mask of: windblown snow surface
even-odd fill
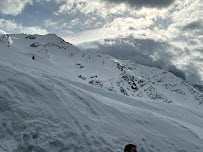
[[[119,77],[118,70],[113,69],[113,63],[124,62],[103,54],[101,63],[105,65],[103,68],[98,63],[97,54],[91,54],[93,59],[92,64],[86,70],[85,67],[90,57],[83,59],[80,57],[85,55],[77,48],[59,38],[55,35],[50,34],[45,36],[20,34],[22,35],[2,35],[0,39],[0,152],[109,152],[122,152],[126,144],[132,143],[137,145],[139,152],[203,152],[203,107],[201,94],[186,83],[179,83],[180,79],[168,73],[169,78],[163,77],[164,81],[168,85],[176,83],[175,86],[182,87],[182,91],[169,94],[164,86],[147,82],[145,86],[155,86],[158,93],[156,100],[149,95],[151,95],[139,86],[143,97],[137,97],[136,91],[133,95],[129,94],[131,90],[124,86],[124,80],[120,81],[119,85],[111,79],[112,85],[110,90],[107,85],[106,77]],[[96,79],[99,74],[102,83],[96,83],[96,86],[86,82],[87,79]],[[159,79],[163,70],[153,68],[144,67],[158,72]],[[123,95],[123,89],[120,93],[121,82],[128,95]],[[33,53],[36,60],[32,60]],[[146,73],[151,71],[147,69]]]

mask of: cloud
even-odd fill
[[[153,24],[153,21],[151,19],[141,18],[137,19],[130,17],[127,17],[123,18],[118,18],[114,19],[111,23],[105,25],[105,27],[110,27],[112,29],[118,29],[118,32],[123,32],[131,30],[145,29],[149,27]]]
[[[55,29],[53,30],[58,30],[58,32],[61,31],[68,30],[66,29],[71,29],[75,28],[75,27],[80,25],[80,19],[78,18],[76,18],[69,21],[66,21],[62,19],[63,20],[55,21],[51,19],[46,19],[44,22],[44,26],[50,28]]]
[[[0,12],[7,15],[13,15],[15,16],[21,13],[25,6],[26,5],[29,3],[31,4],[32,2],[32,0],[22,0],[24,1],[20,0],[1,0],[0,3]]]
[[[152,19],[145,19],[143,18],[135,19],[131,17],[125,17],[127,18],[120,17],[122,18],[117,18],[112,21],[113,22],[107,23],[101,28],[91,30],[87,30],[82,32],[80,32],[75,35],[71,37],[66,37],[65,39],[76,44],[87,42],[96,41],[108,38],[112,38],[123,37],[130,35],[133,33],[136,33],[137,37],[146,37],[143,35],[147,34],[150,37],[159,37],[153,34],[154,35],[152,35],[147,28],[153,24]]]
[[[100,1],[104,1],[112,3],[119,4],[124,3],[129,5],[130,6],[138,8],[146,7],[153,8],[158,8],[167,7],[171,5],[175,0],[102,0]]]
[[[162,17],[167,15],[166,11],[165,9],[151,8],[144,8],[143,6],[142,10],[140,5],[139,7],[141,8],[137,9],[132,8],[134,7],[129,7],[127,1],[115,1],[117,5],[108,5],[111,4],[108,0],[96,0],[92,1],[88,0],[72,0],[66,1],[62,0],[58,0],[58,2],[62,2],[59,4],[61,4],[58,10],[54,14],[58,15],[62,14],[77,15],[94,16],[98,18],[109,19],[113,18],[114,19],[119,16],[120,17],[125,16],[132,17],[136,17],[144,16],[152,18]],[[160,0],[162,2],[167,3],[171,0],[167,1],[164,1]],[[141,3],[143,2],[142,0]]]
[[[71,0],[67,1],[63,0],[57,0],[58,4],[59,3],[61,2],[62,4],[59,8],[58,12],[55,12],[55,14],[65,13],[72,14],[82,13],[86,15],[89,14],[93,14],[104,18],[111,15],[111,14],[122,15],[122,14],[127,13],[133,15],[138,14],[137,10],[134,8],[140,9],[144,7],[151,8],[158,8],[167,7],[171,5],[175,0],[128,0],[96,0],[92,1],[88,0]],[[118,4],[117,5],[113,5],[114,4]],[[113,4],[112,5],[108,5],[111,4]],[[128,7],[131,6],[133,7]],[[65,1],[65,5],[64,3]]]
[[[5,31],[1,30],[0,29],[0,34],[7,34]]]
[[[201,20],[197,20],[199,21],[195,21],[191,22],[183,27],[183,30],[195,30],[199,29],[202,30],[203,28],[203,21]]]
[[[203,85],[201,81],[202,81],[201,78],[203,73],[201,72],[200,71],[198,68],[195,67],[197,66],[192,63],[191,63],[189,64],[184,68],[186,69],[185,72],[187,79],[188,82],[192,84],[198,84]],[[203,68],[201,69],[202,71],[203,69]]]
[[[69,15],[70,19],[77,18],[80,20],[80,24],[77,28],[76,26],[78,25],[74,25],[79,31],[88,30],[98,28],[100,28],[116,19],[120,19],[120,22],[126,22],[126,20],[120,18],[127,18],[129,23],[130,17],[132,21],[133,20],[136,20],[137,23],[130,27],[128,27],[132,30],[137,30],[138,27],[139,29],[143,26],[145,27],[149,27],[148,25],[160,18],[163,18],[168,15],[168,13],[167,9],[148,8],[144,8],[137,10],[131,7],[127,6],[127,4],[125,3],[121,3],[117,5],[108,5],[110,4],[105,2],[107,1],[96,0],[92,1],[88,0],[72,0],[66,1],[62,0],[58,0],[58,5],[60,5],[58,10],[53,13],[58,16]]]
[[[11,33],[11,34],[15,33],[19,33],[34,34],[39,34],[43,35],[48,34],[47,30],[41,28],[37,26],[25,27],[20,24],[18,24],[11,20],[0,19],[0,30],[5,32],[7,33]]]
[[[48,34],[48,31],[46,29],[42,29],[42,28],[36,26],[28,27],[24,27],[21,26],[15,30],[19,30],[19,33],[34,34],[38,34],[43,35]]]
[[[45,27],[49,27],[58,28],[58,23],[50,19],[46,19],[44,22]]]
[[[91,15],[104,18],[112,14],[122,14],[127,11],[128,11],[126,5],[123,4],[112,7],[103,2],[99,0],[89,1],[91,0],[70,0],[68,1],[67,1],[58,8],[60,9],[56,12],[54,13],[57,15],[64,13],[71,14],[69,15],[78,14],[76,15],[82,14],[87,15]],[[60,2],[62,1],[60,0],[59,0]]]

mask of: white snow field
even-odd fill
[[[0,152],[112,152],[123,152],[125,145],[130,143],[136,144],[138,148],[138,152],[203,152],[203,95],[181,79],[168,72],[155,68],[142,66],[130,61],[121,61],[107,55],[83,52],[55,35],[49,34],[44,36],[19,34],[20,35],[4,35],[0,36]],[[31,60],[34,54],[36,60]]]

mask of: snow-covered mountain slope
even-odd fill
[[[110,56],[91,52],[87,53],[85,52],[81,52],[80,50],[53,34],[49,34],[45,36],[33,35],[3,35],[0,40],[8,49],[17,51],[25,54],[30,55],[34,54],[36,56],[36,60],[48,61],[57,67],[54,69],[62,69],[57,71],[62,71],[68,78],[88,84],[103,88],[111,91],[138,99],[138,98],[150,100],[161,101],[170,103],[171,102],[187,106],[195,106],[199,105],[203,103],[203,93],[200,92],[181,79],[169,72],[156,68],[149,67],[137,64],[131,61],[125,61],[119,60]]]
[[[182,80],[176,77],[172,74],[159,69],[142,66],[130,61],[122,61],[106,55],[91,53],[85,53],[54,35],[50,34],[45,36],[33,35],[2,35],[0,38],[0,151],[5,152],[67,152],[76,151],[91,152],[122,151],[125,145],[129,143],[136,143],[138,147],[138,152],[144,152],[148,151],[155,152],[185,152],[189,151],[198,152],[203,152],[203,131],[202,94]],[[31,60],[34,54],[36,60]]]

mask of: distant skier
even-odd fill
[[[35,60],[35,56],[33,54],[32,59]]]
[[[137,152],[137,148],[136,145],[130,144],[129,144],[125,146],[124,152]]]

